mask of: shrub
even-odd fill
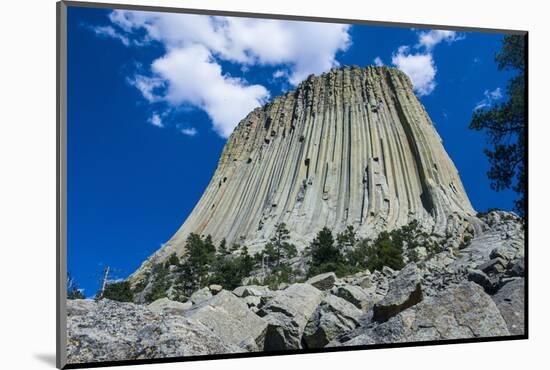
[[[367,267],[370,271],[381,270],[385,265],[395,270],[403,269],[404,265],[402,246],[397,240],[394,241],[388,232],[382,232],[374,242],[367,250]]]
[[[334,272],[338,276],[343,276],[355,271],[354,264],[348,264],[342,252],[342,247],[347,243],[355,242],[355,235],[353,230],[348,228],[346,234],[339,234],[337,237],[339,245],[335,245],[334,239],[330,230],[325,226],[317,235],[315,239],[311,243],[308,248],[308,253],[311,257],[308,272],[308,277],[327,272]]]
[[[71,276],[69,272],[67,275],[67,299],[85,299],[85,297],[75,281]]]
[[[108,283],[105,287],[105,289],[101,297],[104,298],[121,302],[132,302],[134,294],[133,293],[129,281],[119,281],[121,282]]]

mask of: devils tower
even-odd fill
[[[347,225],[353,225],[360,237],[372,237],[381,231],[394,229],[415,220],[433,232],[443,232],[452,218],[473,219],[475,215],[456,168],[446,152],[430,118],[413,91],[413,87],[407,75],[397,69],[385,67],[354,67],[334,69],[319,76],[310,76],[295,89],[250,112],[238,125],[226,143],[211,181],[192,212],[181,227],[154,256],[156,263],[173,253],[182,255],[188,234],[211,235],[215,242],[225,238],[227,242],[245,245],[253,252],[262,249],[278,223],[285,222],[293,242],[302,249],[324,225],[335,231],[343,230]]]

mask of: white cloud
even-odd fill
[[[244,80],[230,76],[223,72],[220,62],[225,61],[240,64],[241,71],[245,74],[250,66],[282,66],[281,72],[276,72],[273,78],[285,78],[294,86],[311,74],[319,74],[339,65],[335,54],[347,50],[351,43],[348,25],[322,23],[207,16],[116,10],[109,15],[112,25],[103,35],[119,39],[127,46],[158,42],[164,46],[167,53],[152,63],[150,73],[141,73],[128,79],[129,83],[136,87],[150,103],[164,101],[174,106],[189,104],[204,110],[211,118],[215,131],[226,138],[242,118],[255,107],[264,103],[269,96],[267,89],[260,85],[250,85]]]
[[[198,131],[193,127],[189,127],[191,128],[183,128],[179,131],[184,135],[193,137],[197,135]]]
[[[155,113],[154,113],[149,120],[149,121],[152,125],[160,128],[164,127],[161,116],[159,114]]]
[[[454,31],[442,30],[431,30],[429,31],[424,31],[419,33],[419,39],[417,47],[423,47],[429,50],[433,49],[436,45],[444,41],[450,43],[460,40],[464,38],[462,35],[458,34]]]
[[[435,89],[436,84],[435,77],[437,70],[431,53],[422,54],[424,53],[410,53],[410,48],[405,46],[399,47],[396,53],[392,55],[392,63],[399,69],[406,73],[410,78],[416,92],[421,96],[428,95]]]
[[[119,27],[129,33],[142,30],[147,33],[140,42],[158,41],[165,45],[167,49],[181,48],[194,44],[201,44],[218,58],[247,65],[268,65],[289,64],[291,71],[288,78],[295,86],[310,74],[317,74],[339,65],[335,57],[337,52],[346,50],[350,46],[349,25],[307,22],[228,17],[214,17],[195,15],[114,10],[110,16],[111,21]]]
[[[407,74],[410,78],[414,88],[418,95],[423,96],[431,94],[437,85],[435,79],[437,71],[433,56],[433,50],[436,45],[444,41],[450,44],[465,37],[453,31],[441,30],[432,30],[428,31],[423,31],[418,33],[418,42],[415,46],[416,52],[412,52],[410,46],[400,46],[392,56],[392,64]]]
[[[503,97],[501,88],[497,86],[497,88],[491,91],[489,90],[485,90],[484,93],[484,99],[478,102],[474,108],[474,112],[475,111],[482,109],[491,107],[493,103],[497,100],[499,100]]]
[[[160,78],[156,78],[139,75],[136,75],[132,78],[128,78],[127,81],[129,84],[135,87],[141,92],[145,99],[152,103],[152,102],[156,102],[161,99],[154,90],[160,91],[165,85],[165,81],[161,80]]]
[[[382,60],[378,55],[374,60],[374,63],[375,65],[381,67],[379,66],[384,66],[384,62]]]
[[[96,27],[91,27],[95,34],[100,36],[114,38],[112,39],[117,39],[122,42],[125,46],[129,46],[130,45],[130,41],[128,37],[120,33],[111,26],[98,26]]]
[[[154,61],[151,68],[154,75],[166,82],[166,89],[160,98],[174,106],[185,104],[190,104],[203,110],[210,116],[215,131],[223,137],[228,137],[238,122],[244,118],[252,109],[265,103],[269,96],[267,89],[260,85],[249,85],[243,80],[222,74],[221,66],[214,61],[209,51],[201,45],[194,45],[184,48],[173,49],[162,57]]]
[[[491,91],[486,90],[484,93],[484,95],[488,98],[492,100],[497,100],[501,98],[502,98],[502,92],[499,86],[495,90]]]
[[[283,70],[276,70],[273,74],[273,78],[277,79],[278,78],[288,77],[287,76],[287,72]]]

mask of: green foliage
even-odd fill
[[[490,168],[487,174],[491,182],[492,189],[499,191],[506,189],[511,189],[518,193],[518,198],[515,202],[515,208],[519,215],[523,217],[525,205],[525,184],[526,180],[525,169],[525,94],[525,37],[521,35],[509,35],[504,37],[502,49],[495,57],[499,70],[512,70],[516,75],[509,80],[507,87],[508,100],[487,109],[476,110],[473,114],[472,120],[469,127],[474,130],[483,131],[487,134],[489,148],[485,149],[485,153],[489,160]]]
[[[81,291],[81,290],[78,285],[75,281],[71,276],[69,272],[67,275],[67,299],[85,299],[85,297]]]
[[[473,238],[471,235],[465,235],[462,242],[461,243],[461,249],[466,247],[471,244],[471,242]]]
[[[165,267],[168,267],[172,265],[175,266],[179,266],[180,264],[180,263],[179,259],[175,253],[172,253],[169,257],[165,263]]]
[[[391,234],[385,231],[380,234],[371,246],[367,250],[367,262],[366,266],[370,271],[381,270],[385,265],[395,270],[399,270],[404,267],[404,262],[403,258],[402,245],[399,240],[393,240]]]
[[[426,248],[427,256],[430,257],[444,250],[443,249],[442,245],[433,240],[428,234],[421,229],[417,220],[413,220],[409,224],[405,225],[398,229],[393,230],[390,234],[392,242],[401,249],[410,262],[418,262],[419,258],[418,253],[418,248],[422,247]]]
[[[277,289],[281,283],[289,283],[293,278],[294,273],[291,267],[283,264],[279,266],[272,269],[270,274],[265,277],[261,283],[268,286],[273,290]]]
[[[337,235],[337,243],[336,245],[331,231],[325,226],[311,243],[308,248],[308,252],[311,257],[308,273],[308,277],[327,272],[334,272],[339,276],[343,276],[355,271],[353,263],[349,263],[344,256],[346,246],[352,248],[352,243],[355,242],[355,230],[349,228],[343,233]]]
[[[152,302],[158,299],[166,297],[166,292],[170,286],[170,282],[168,281],[169,267],[165,264],[157,264],[153,266],[151,273],[151,277],[152,281],[150,282],[151,286],[144,298],[145,298],[146,302]]]
[[[312,266],[318,266],[329,263],[333,262],[341,262],[342,256],[339,250],[335,245],[333,236],[331,230],[326,227],[319,231],[316,237],[310,245],[311,260]]]
[[[280,223],[276,225],[275,234],[266,245],[263,251],[263,254],[268,257],[268,263],[272,266],[278,267],[281,265],[281,261],[285,260],[289,260],[297,255],[297,251],[296,246],[288,242],[289,238],[289,232],[287,228],[285,223]]]
[[[113,300],[121,302],[132,302],[134,295],[131,288],[129,281],[119,281],[121,282],[108,283],[105,287],[105,289],[103,293],[102,298]]]
[[[209,279],[209,283],[222,285],[226,289],[233,289],[240,285],[243,278],[249,276],[255,264],[254,259],[250,256],[246,247],[241,247],[240,255],[223,258],[222,254],[218,254],[218,258],[212,268],[212,274]]]
[[[216,258],[216,250],[210,235],[203,239],[197,234],[191,233],[186,242],[186,250],[184,256],[184,260],[185,262],[182,267],[182,271],[185,284],[185,289],[189,291],[193,291],[206,285],[207,279],[210,269]]]
[[[353,248],[356,244],[358,240],[357,239],[356,232],[353,226],[347,226],[347,227],[344,232],[337,234],[336,240],[338,246],[340,250]]]

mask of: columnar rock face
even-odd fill
[[[228,243],[237,242],[248,246],[251,253],[261,249],[273,234],[276,224],[286,222],[292,241],[300,248],[304,248],[322,227],[327,226],[334,231],[340,231],[352,224],[361,236],[369,236],[404,225],[414,219],[434,231],[444,233],[450,217],[467,219],[475,215],[459,176],[423,106],[414,94],[409,78],[399,70],[385,67],[346,67],[332,70],[320,76],[311,76],[292,91],[253,111],[240,122],[225,146],[213,178],[193,211],[182,226],[157,254],[155,259],[161,261],[172,253],[183,254],[186,237],[191,233],[212,236],[215,241],[225,238]]]

